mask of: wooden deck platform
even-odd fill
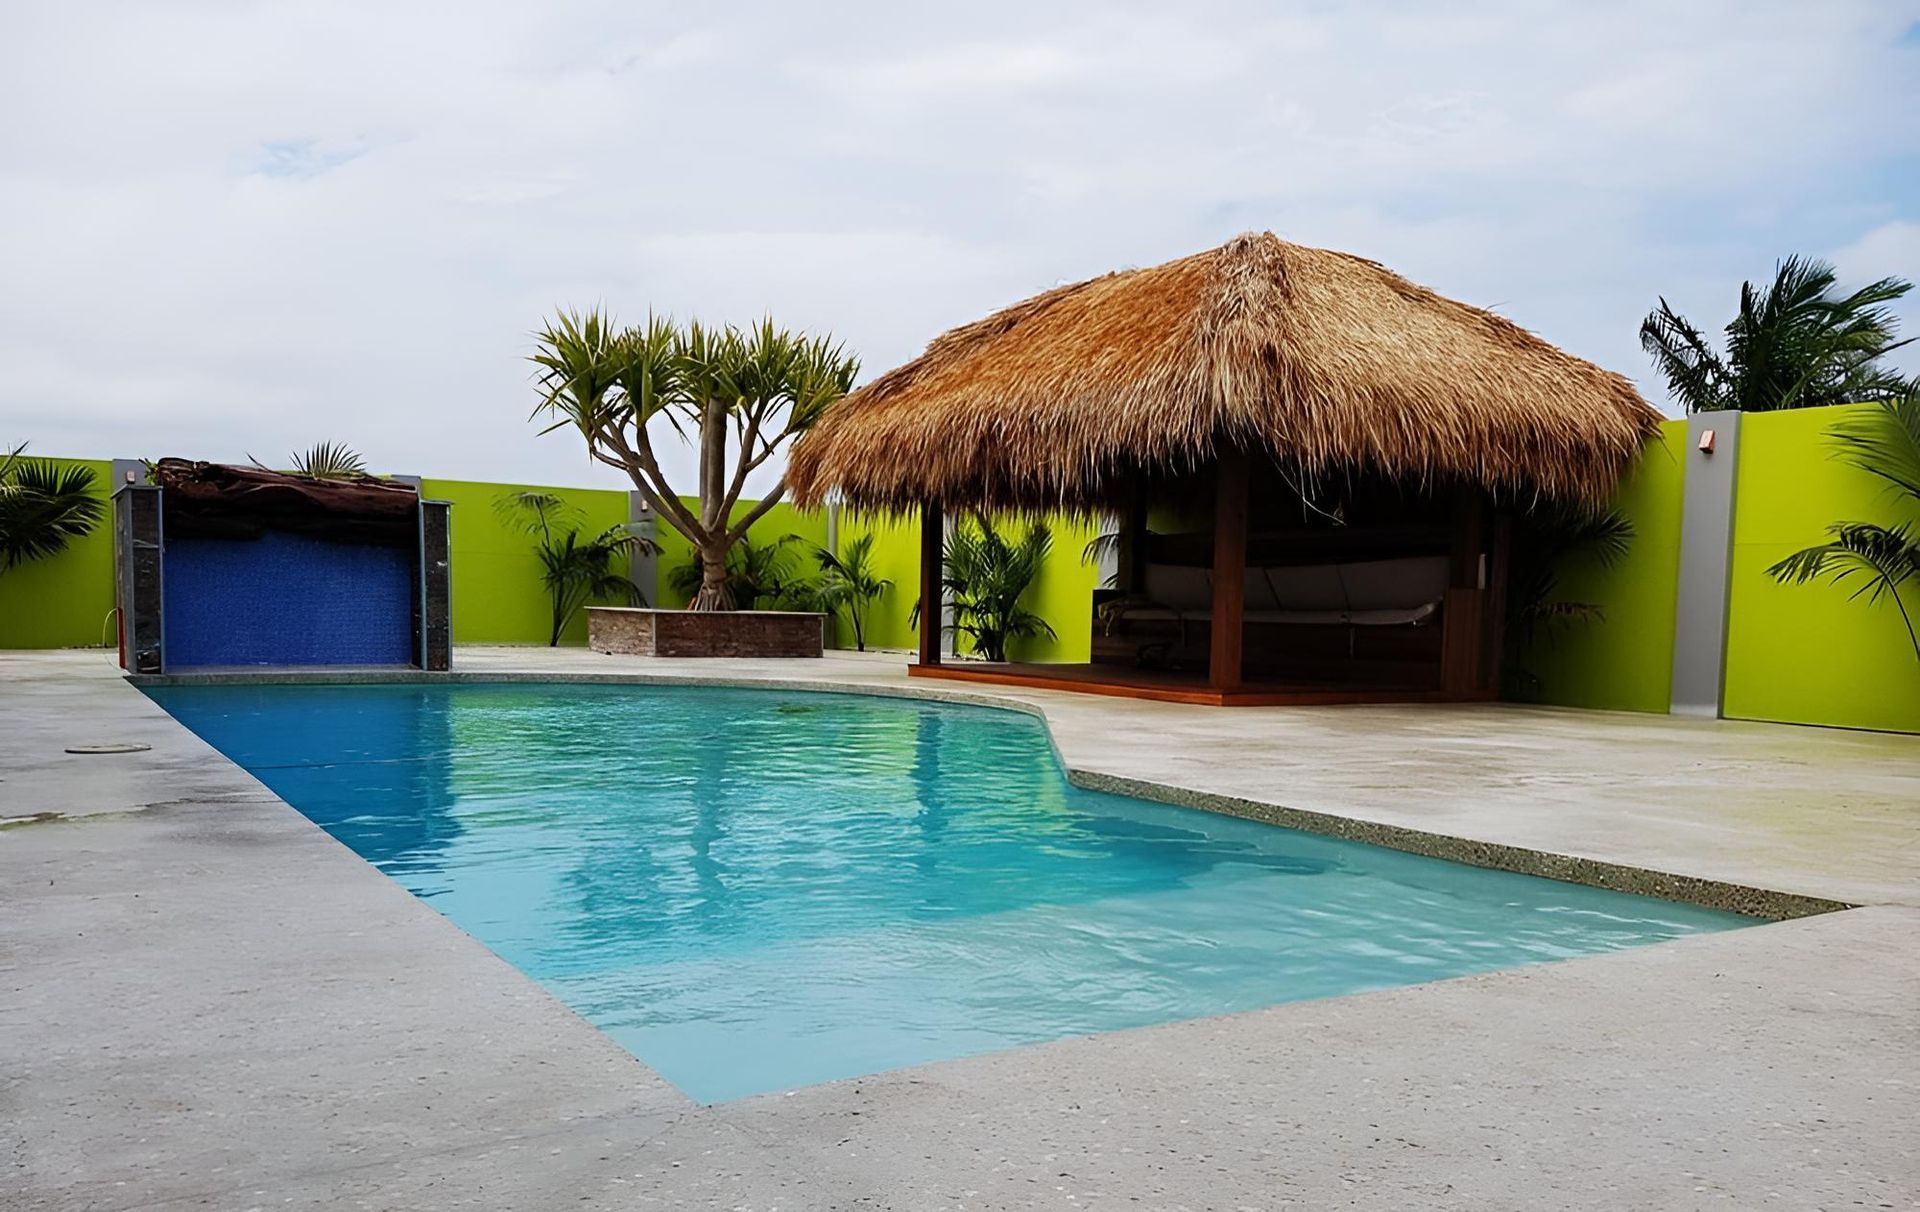
[[[1451,693],[1438,689],[1299,681],[1247,683],[1226,692],[1209,687],[1204,674],[1134,668],[1109,664],[1056,664],[965,662],[909,665],[909,676],[964,682],[1054,690],[1147,700],[1215,706],[1263,706],[1488,701],[1497,696],[1484,693]]]

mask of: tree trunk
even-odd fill
[[[711,399],[704,404],[699,431],[700,525],[707,535],[695,542],[702,567],[702,584],[687,609],[699,611],[730,611],[737,607],[727,581],[726,558],[729,545],[723,539],[727,529],[727,520],[723,515],[726,492],[726,412],[721,400]]]
[[[702,581],[700,589],[688,606],[689,611],[728,611],[736,608],[726,570],[726,545],[700,547],[699,556],[702,566]]]
[[[700,447],[700,519],[703,527],[712,532],[724,531],[727,521],[722,515],[726,490],[726,413],[722,402],[716,399],[707,401],[702,414],[699,433]]]

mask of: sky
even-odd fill
[[[383,472],[620,487],[620,473],[588,463],[580,437],[530,424],[532,332],[557,308],[603,305],[625,320],[656,313],[829,332],[862,358],[864,380],[914,356],[940,331],[1051,286],[1204,249],[1250,229],[1369,256],[1438,291],[1497,312],[1666,398],[1637,342],[1637,324],[1662,296],[1711,330],[1730,317],[1740,284],[1794,253],[1831,258],[1848,284],[1920,271],[1920,4],[1895,0],[1459,3],[654,4],[617,0],[6,2],[0,20],[0,442],[51,455],[276,460],[322,440],[348,443]],[[667,468],[690,491],[692,458],[675,449]],[[1908,334],[1920,336],[1920,299],[1908,300]]]

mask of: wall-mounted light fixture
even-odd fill
[[[1699,451],[1706,454],[1713,454],[1715,447],[1715,430],[1707,429],[1702,432],[1698,442]]]

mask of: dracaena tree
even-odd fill
[[[736,518],[747,478],[851,388],[859,363],[833,340],[778,329],[769,319],[746,330],[651,318],[644,325],[620,328],[609,314],[596,310],[559,312],[536,336],[536,379],[541,397],[535,416],[553,418],[551,429],[571,426],[581,432],[591,458],[623,471],[660,518],[690,541],[701,567],[701,583],[688,608],[725,611],[737,605],[729,582],[728,553],[786,493],[784,477]],[[698,504],[686,504],[667,480],[654,442],[666,430],[693,444],[698,456]]]
[[[793,574],[790,546],[800,540],[796,535],[785,535],[771,542],[757,543],[752,538],[743,538],[730,549],[727,559],[727,587],[736,609],[782,609],[808,598],[805,587]],[[700,591],[705,579],[704,565],[696,554],[690,562],[676,566],[669,574],[669,584],[675,593],[690,600]]]

